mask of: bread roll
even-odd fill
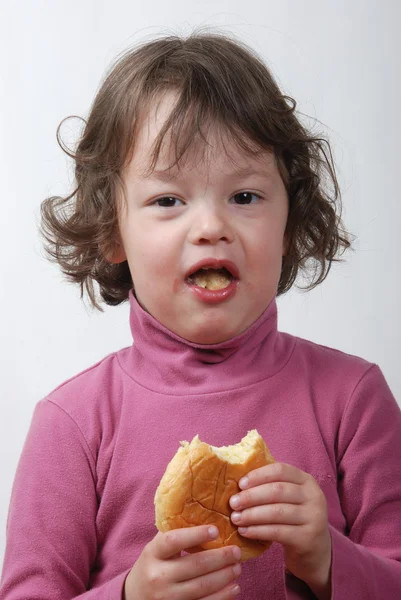
[[[181,446],[168,465],[156,491],[154,500],[156,519],[156,526],[161,533],[180,528],[205,524],[215,524],[220,532],[218,538],[188,551],[192,552],[235,544],[241,548],[243,561],[259,556],[270,547],[272,543],[248,539],[239,534],[237,528],[230,520],[232,510],[229,504],[230,497],[240,491],[238,484],[239,480],[252,470],[275,462],[260,434],[254,428],[239,443],[225,447],[214,447],[200,440],[197,434],[189,444],[186,440],[181,442]]]

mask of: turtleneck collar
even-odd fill
[[[180,337],[167,328],[142,308],[131,289],[129,296],[130,306],[130,325],[134,343],[120,358],[121,365],[132,378],[144,387],[164,394],[177,395],[189,395],[227,391],[255,383],[275,375],[286,363],[292,351],[295,339],[277,331],[277,307],[275,296],[259,318],[244,332],[224,342],[208,345],[197,344]]]

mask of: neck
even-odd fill
[[[196,344],[180,337],[168,329],[142,308],[131,291],[130,296],[130,322],[134,343],[122,358],[123,366],[130,376],[143,386],[164,394],[187,395],[225,391],[254,383],[273,376],[287,363],[294,341],[277,330],[277,300],[273,298],[263,313],[246,331],[224,342],[208,345]]]

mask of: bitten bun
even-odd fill
[[[241,561],[257,557],[270,547],[272,543],[248,539],[239,534],[237,528],[230,520],[232,510],[229,504],[230,497],[240,491],[238,483],[243,476],[255,469],[275,462],[263,439],[256,430],[252,430],[237,444],[224,447],[214,447],[200,440],[197,434],[189,444],[186,440],[181,442],[181,446],[168,465],[156,491],[154,500],[156,519],[156,527],[162,532],[185,527],[207,524],[216,525],[219,531],[219,538],[187,551],[191,552],[231,545],[238,545],[242,551]]]

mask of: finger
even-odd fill
[[[276,462],[256,469],[248,473],[246,477],[242,478],[239,483],[240,489],[245,489],[266,483],[276,482],[288,482],[301,485],[311,476],[290,464]]]
[[[305,499],[304,491],[302,485],[284,482],[274,482],[256,486],[243,491],[230,498],[230,507],[237,510],[253,506],[268,504],[279,503],[302,504]]]
[[[246,509],[240,512],[234,511],[231,515],[231,521],[237,526],[263,525],[268,524],[278,524],[301,525],[306,523],[304,513],[300,505],[288,504],[279,504],[274,504],[258,506]]]
[[[294,546],[295,540],[301,530],[301,526],[296,526],[281,524],[273,524],[271,525],[266,525],[250,526],[245,528],[239,527],[238,531],[240,535],[249,539],[256,539],[262,541],[278,542],[284,545]]]
[[[235,583],[229,583],[226,587],[214,594],[209,595],[202,600],[228,600],[236,596],[240,593],[240,586]]]
[[[175,584],[172,589],[172,597],[177,598],[205,599],[214,594],[218,593],[240,575],[241,571],[241,565],[238,563],[187,581]],[[220,599],[219,595],[216,597]]]
[[[174,581],[180,582],[189,580],[211,572],[219,570],[229,565],[233,565],[239,561],[241,557],[241,549],[237,546],[226,546],[228,547],[204,551],[197,554],[183,557],[173,562],[173,575]]]
[[[150,543],[151,548],[155,557],[163,560],[174,557],[178,553],[187,548],[190,548],[212,540],[218,538],[218,529],[214,526],[198,526],[172,530],[165,533],[159,532]]]

